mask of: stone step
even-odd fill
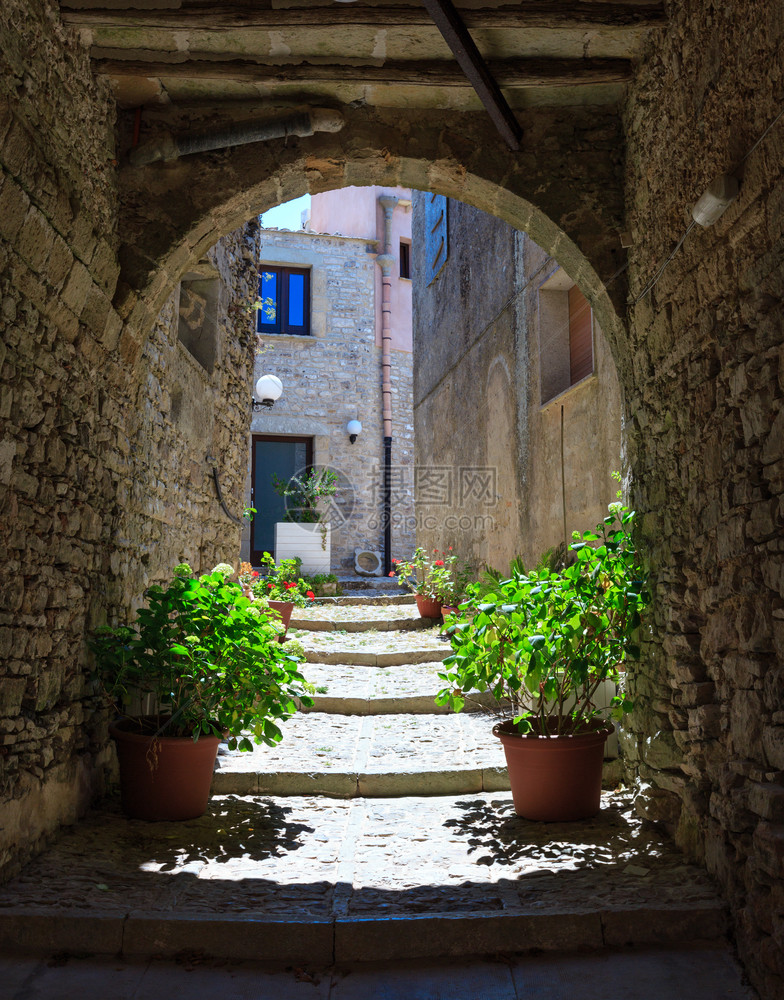
[[[364,606],[332,608],[315,607],[294,609],[289,627],[306,631],[328,631],[359,632],[411,631],[434,628],[441,625],[441,619],[422,618],[418,614],[415,607],[391,605],[368,608]]]
[[[371,591],[358,596],[353,596],[349,594],[337,597],[325,597],[316,599],[315,605],[358,606],[415,605],[415,600],[413,595],[401,593],[387,595],[386,591],[382,592]]]
[[[759,1000],[755,991],[744,983],[742,972],[728,943],[718,941],[699,946],[652,947],[585,953],[505,956],[504,962],[494,958],[443,958],[318,966],[308,961],[306,969],[246,960],[205,960],[197,953],[149,962],[142,958],[118,959],[113,956],[69,955],[67,960],[16,954],[0,957],[0,976],[11,997],[95,1000],[96,996],[139,999],[187,997],[191,1000],[211,1000],[215,997],[308,1000],[441,1000],[523,1000],[558,1000],[579,995],[580,1000],[606,1000],[619,994],[619,983],[624,983],[623,994],[629,1000],[660,1000],[685,996],[693,1000]]]
[[[307,965],[540,951],[549,953],[712,942],[720,945],[727,928],[725,909],[709,877],[635,816],[630,795],[605,794],[602,812],[592,820],[566,824],[530,823],[515,816],[509,794],[482,794],[460,798],[446,797],[340,801],[316,798],[213,797],[204,817],[183,824],[126,821],[111,800],[79,824],[64,830],[56,843],[0,889],[0,952],[17,954],[87,953],[116,956],[173,956],[183,952],[225,959],[271,960]]]
[[[318,632],[290,627],[288,635],[302,642],[307,663],[339,664],[362,666],[389,666],[421,663],[442,660],[451,653],[451,648],[436,629],[398,630],[366,630],[353,633],[343,629],[334,629],[324,632]]]
[[[308,682],[316,688],[313,707],[305,711],[347,715],[420,714],[448,714],[450,709],[435,705],[435,695],[444,685],[437,675],[444,667],[440,661],[380,667],[368,667],[339,664],[308,664],[303,671]],[[497,702],[488,692],[474,694],[466,706],[465,711],[493,710]]]
[[[503,749],[491,732],[492,721],[480,715],[429,714],[343,715],[300,713],[281,725],[283,740],[275,747],[260,746],[249,752],[220,750],[212,785],[213,794],[321,795],[338,798],[460,794],[509,789]]]
[[[381,575],[369,576],[347,573],[337,573],[338,581],[345,594],[347,590],[357,591],[360,595],[363,591],[379,591],[393,593],[400,593],[402,589],[397,578]]]

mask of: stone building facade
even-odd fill
[[[391,327],[392,444],[394,481],[392,519],[393,554],[409,554],[415,543],[413,512],[413,441],[411,319],[411,279],[400,274],[400,245],[410,246],[410,191],[372,187],[313,196],[305,231],[261,230],[258,268],[290,267],[309,272],[309,334],[260,333],[254,380],[267,370],[282,379],[284,392],[272,409],[254,413],[251,425],[251,447],[263,447],[265,438],[311,440],[313,465],[332,468],[339,476],[338,503],[330,503],[332,572],[354,574],[356,551],[384,552],[383,491],[383,446],[381,344],[382,270],[375,261],[384,250],[384,215],[378,200],[385,193],[401,200],[393,211],[392,241],[397,266],[392,268]],[[242,557],[249,560],[254,549],[250,524],[243,533]],[[353,444],[348,436],[347,421],[359,419],[363,429]],[[249,507],[256,502],[251,493],[251,467],[246,495]]]
[[[130,149],[167,133],[223,130],[233,116],[258,114],[257,68],[216,96],[205,79],[181,82],[188,65],[187,24],[175,30],[178,65],[162,85],[160,65],[112,88],[96,28],[77,23],[92,13],[49,0],[5,0],[0,11],[0,242],[2,563],[0,641],[4,686],[2,850],[8,866],[37,847],[48,830],[79,815],[100,789],[107,753],[106,722],[90,687],[84,638],[93,623],[123,615],[157,570],[143,538],[158,529],[171,551],[186,550],[202,525],[177,521],[153,530],[164,445],[151,446],[142,417],[150,389],[147,345],[162,307],[217,240],[263,210],[304,193],[375,184],[421,189],[459,199],[526,231],[582,288],[605,334],[619,377],[631,491],[656,589],[644,659],[630,678],[637,706],[625,752],[638,780],[640,811],[667,826],[721,883],[731,911],[738,948],[754,986],[768,999],[783,994],[784,966],[784,585],[781,541],[784,488],[784,255],[784,129],[780,118],[784,17],[779,0],[666,3],[640,27],[625,81],[587,86],[589,99],[574,97],[580,82],[537,90],[530,77],[509,88],[523,148],[512,152],[454,72],[435,87],[420,62],[408,68],[406,85],[377,79],[388,69],[371,31],[352,22],[352,5],[326,4],[321,17],[343,17],[344,31],[320,34],[325,45],[352,45],[330,56],[341,71],[312,101],[341,108],[342,131],[294,135],[144,166],[129,162]],[[715,177],[729,171],[741,176],[740,195],[713,227],[693,230],[651,289],[644,294],[686,232],[690,208]],[[218,408],[246,460],[248,374]],[[555,52],[574,40],[575,75],[594,58],[583,27],[552,24]],[[505,53],[525,59],[526,13],[503,3]],[[113,45],[132,48],[138,63],[151,51],[142,27],[108,25]],[[309,91],[285,78],[270,84],[283,110],[310,106]],[[189,480],[165,483],[183,497],[203,495],[201,448]],[[430,27],[413,24],[406,37],[409,54],[434,43]],[[22,761],[5,737],[28,731],[36,751]],[[295,24],[284,29],[306,56],[316,50],[308,30]],[[377,82],[366,87],[357,59],[362,33],[370,38],[367,63]],[[270,26],[257,50],[261,62],[281,28]],[[624,30],[613,24],[595,33],[600,43]],[[120,486],[135,482],[135,502],[125,502]]]
[[[477,570],[486,565],[505,572],[513,558],[520,556],[527,567],[535,566],[544,553],[564,544],[564,530],[585,530],[602,520],[618,489],[610,474],[621,467],[621,405],[615,365],[600,328],[586,305],[582,306],[589,324],[590,373],[575,370],[570,378],[570,291],[576,283],[525,234],[474,208],[452,199],[444,199],[449,253],[437,275],[429,281],[426,208],[432,196],[416,192],[413,211],[415,352],[417,359],[414,387],[417,474],[421,486],[416,497],[421,542],[429,548],[452,549]],[[562,490],[561,433],[563,411],[565,486]],[[572,326],[581,313],[572,306]]]

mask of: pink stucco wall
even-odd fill
[[[384,253],[384,213],[377,199],[384,194],[396,195],[400,201],[393,211],[391,239],[392,252],[397,262],[392,271],[391,304],[391,336],[393,350],[412,352],[411,280],[399,277],[399,249],[401,241],[411,242],[411,191],[404,188],[350,187],[314,195],[311,200],[310,229],[314,232],[378,240],[378,253]],[[382,295],[381,268],[376,268],[376,344],[381,345],[381,311]]]

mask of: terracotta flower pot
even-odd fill
[[[441,613],[444,619],[450,615],[454,615],[458,614],[458,607],[446,604],[442,604]]]
[[[288,628],[295,603],[291,602],[269,600],[269,607],[277,611],[280,616],[284,630],[278,641],[282,642],[286,637]]]
[[[135,727],[133,720],[120,720],[110,724],[110,734],[116,742],[120,771],[121,799],[124,812],[131,818],[155,821],[179,821],[200,817],[206,810],[219,741],[217,737],[202,734],[196,743],[188,736],[163,736],[156,738],[133,731]]]
[[[424,618],[430,618],[435,619],[440,618],[442,605],[437,599],[421,594],[415,594],[416,602],[420,616]]]
[[[515,732],[512,721],[498,723],[492,731],[501,741],[505,752],[515,812],[526,819],[544,821],[570,821],[588,818],[599,812],[605,741],[613,731],[613,725],[595,719],[583,732],[572,736],[545,737],[531,734],[521,735]]]

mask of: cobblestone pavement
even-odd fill
[[[438,677],[438,672],[445,670],[440,660],[418,664],[391,665],[383,668],[365,667],[361,665],[308,663],[303,670],[306,680],[317,688],[315,698],[326,695],[336,698],[357,700],[361,701],[384,698],[416,698],[429,696],[431,700],[444,684]]]
[[[184,823],[149,823],[125,820],[115,802],[92,812],[85,821],[65,831],[56,844],[0,891],[0,908],[34,906],[54,911],[229,913],[295,918],[450,913],[571,913],[652,906],[677,909],[716,905],[715,887],[701,869],[686,864],[678,851],[634,815],[629,794],[605,792],[601,814],[584,823],[546,824],[529,822],[515,816],[509,793],[342,801],[319,797],[214,796],[204,817]]]
[[[388,699],[425,700],[435,692],[439,662],[449,649],[433,628],[412,628],[409,605],[348,605],[307,609],[313,624],[355,624],[359,629],[297,630],[308,650],[307,678],[341,703],[340,711],[300,713],[283,725],[283,742],[244,754],[221,749],[207,814],[188,823],[148,823],[125,820],[115,799],[103,803],[0,890],[0,948],[135,955],[174,954],[186,948],[235,959],[384,960],[556,948],[560,950],[721,939],[727,918],[711,880],[634,814],[629,793],[605,792],[601,814],[585,823],[547,824],[526,822],[514,814],[502,751],[484,714],[441,715],[412,708],[395,712]],[[343,714],[350,699],[364,703],[365,715]]]
[[[501,744],[491,733],[491,723],[481,715],[408,715],[354,716],[302,713],[281,724],[283,739],[276,747],[260,746],[249,752],[220,752],[218,766],[220,771],[308,771],[325,768],[363,773],[384,772],[402,769],[409,771],[457,770],[505,766]]]
[[[303,608],[295,608],[292,614],[291,627],[321,630],[330,630],[334,628],[344,628],[348,630],[369,630],[410,629],[428,628],[433,624],[433,620],[420,618],[414,605],[339,605],[313,605]]]
[[[315,632],[289,628],[289,635],[301,641],[305,649],[307,659],[311,662],[369,665],[387,665],[433,661],[443,659],[451,652],[449,645],[440,639],[437,629],[422,629],[407,631],[386,631],[366,630],[355,632],[336,630]]]

